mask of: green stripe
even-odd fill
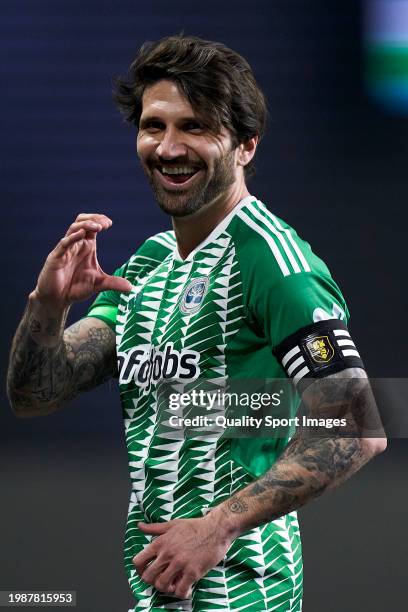
[[[366,47],[366,75],[369,80],[374,80],[396,78],[408,78],[408,46],[376,45]]]
[[[105,305],[97,305],[90,309],[86,316],[81,318],[92,317],[97,318],[103,321],[108,324],[111,329],[115,330],[116,316],[117,309],[115,306]]]

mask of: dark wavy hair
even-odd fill
[[[222,125],[231,132],[233,148],[255,136],[262,138],[265,132],[267,117],[267,109],[265,97],[258,85],[249,64],[241,55],[220,43],[204,40],[197,37],[180,34],[163,38],[155,42],[146,42],[140,49],[127,74],[116,78],[114,84],[113,98],[127,121],[138,126],[142,110],[142,100],[145,89],[160,80],[165,79],[174,81],[186,97],[199,118],[212,133],[219,134]],[[246,178],[250,177],[255,171],[253,160],[244,169]]]

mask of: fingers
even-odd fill
[[[169,522],[157,523],[151,523],[147,524],[143,522],[138,522],[138,528],[142,531],[147,534],[156,535],[160,535],[166,532],[170,528],[171,528],[175,521],[167,521]]]
[[[133,559],[133,563],[136,569],[139,576],[142,576],[148,564],[154,559],[155,559],[158,551],[157,547],[153,541],[142,551],[136,555]]]
[[[169,577],[168,583],[170,583],[172,578],[174,577],[178,569],[173,566],[173,570],[169,572],[169,568],[167,567],[169,564],[169,560],[159,557],[149,564],[142,574],[141,577],[142,580],[147,583],[155,586],[158,588],[156,579],[160,576],[162,578],[165,572]],[[159,590],[163,590],[161,587]]]
[[[176,587],[175,582],[177,582],[180,566],[173,562],[157,577],[155,577],[154,585],[159,591],[170,594],[174,592]],[[144,575],[141,579],[145,580]]]
[[[181,597],[184,598],[191,596],[185,593],[190,593],[189,589],[196,578],[185,568],[183,570],[183,564],[179,561],[174,560],[169,563],[170,560],[164,556],[158,555],[150,564],[146,564],[144,569],[141,575],[141,579],[148,584],[153,586],[160,591],[164,593],[182,593]],[[184,576],[185,583],[181,582]]]
[[[193,574],[189,572],[186,568],[182,574],[180,580],[175,583],[174,587],[174,594],[181,599],[186,599],[191,597],[192,593],[192,587],[196,578]]]
[[[163,535],[179,521],[176,519],[168,522],[147,524],[143,522],[138,522],[138,527],[143,533],[159,536],[140,553],[134,557],[133,562],[138,574],[145,583],[150,584],[163,593],[173,594],[182,599],[191,598],[192,588],[195,581],[201,577],[194,565],[193,560],[183,555],[175,555],[171,546],[166,546],[168,535]]]
[[[56,257],[60,257],[65,254],[69,247],[76,243],[84,238],[86,233],[84,229],[79,229],[79,230],[69,235],[62,238],[55,248],[53,253]]]
[[[81,213],[68,229],[66,235],[60,241],[52,253],[58,257],[64,255],[68,248],[80,240],[84,238],[92,237],[92,233],[89,237],[89,232],[93,233],[94,237],[100,231],[110,228],[112,224],[112,220],[105,215],[99,214],[91,214]],[[128,284],[127,281],[125,284],[119,283],[120,288],[117,290],[129,291]]]
[[[198,577],[187,567],[183,566],[182,562],[174,560],[170,563],[168,559],[158,557],[150,563],[146,563],[142,566],[145,568],[142,573],[138,572],[144,582],[153,586],[161,592],[170,594],[174,593],[178,598],[185,599],[191,597],[192,587]]]
[[[68,229],[66,236],[76,232],[80,229],[84,229],[89,232],[97,232],[108,229],[112,226],[112,220],[105,215],[96,213],[80,213]]]
[[[98,223],[91,220],[85,220],[87,221],[74,222],[68,229],[66,236],[68,236],[76,232],[81,229],[91,232],[98,232],[104,229],[101,223]]]
[[[113,223],[111,219],[107,216],[103,214],[95,213],[81,213],[76,216],[75,223],[83,221],[92,221],[96,223],[101,224],[103,229],[108,229]]]
[[[102,291],[111,290],[121,292],[130,292],[132,289],[132,285],[129,281],[122,277],[114,276],[104,275],[100,282],[95,285],[95,291],[98,293]]]
[[[100,221],[92,219],[87,219],[82,221],[74,221],[69,227],[66,236],[68,236],[73,233],[78,231],[80,229],[84,229],[89,232],[99,232],[102,230],[108,229],[112,226],[112,222],[108,223],[107,221]]]

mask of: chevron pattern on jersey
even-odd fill
[[[250,449],[261,451],[261,444],[236,444],[222,432],[204,432],[198,428],[186,432],[171,425],[170,418],[174,413],[168,401],[169,394],[196,390],[221,391],[227,387],[231,377],[247,378],[246,361],[251,362],[251,376],[279,376],[281,371],[271,351],[265,352],[265,339],[248,324],[248,303],[254,301],[243,280],[243,265],[256,275],[258,239],[246,251],[246,240],[257,234],[265,241],[277,280],[312,270],[310,252],[294,232],[254,198],[249,197],[184,261],[178,257],[174,232],[163,232],[149,239],[128,262],[125,274],[133,285],[130,294],[121,294],[116,316],[116,327],[119,380],[128,453],[131,488],[125,543],[125,564],[131,588],[137,601],[135,611],[176,610],[200,612],[219,610],[300,612],[302,603],[302,555],[296,512],[249,531],[234,541],[223,561],[195,585],[192,600],[181,601],[158,592],[142,581],[135,570],[131,559],[152,541],[136,527],[139,521],[158,522],[179,518],[200,517],[254,480],[251,470],[256,460]],[[280,440],[268,440],[271,454],[264,457],[262,466],[274,452]],[[215,405],[215,412],[224,415],[224,405]],[[265,279],[257,275],[257,292]],[[183,408],[183,416],[190,415],[188,406]],[[327,308],[326,302],[313,306]]]
[[[140,580],[130,563],[133,556],[151,540],[137,529],[138,520],[165,521],[175,518],[198,516],[249,483],[251,479],[244,469],[230,460],[230,440],[206,434],[185,438],[167,423],[171,413],[159,382],[155,387],[142,390],[131,383],[125,384],[122,392],[132,491],[125,545],[126,562],[131,586],[139,601],[136,609],[179,609],[174,599],[155,592]],[[152,345],[159,350],[170,344],[178,351],[192,350],[200,354],[198,379],[185,384],[177,380],[167,385],[171,392],[181,392],[199,387],[205,377],[206,388],[217,390],[225,387],[228,375],[225,351],[229,341],[238,331],[243,317],[242,285],[233,240],[225,230],[220,236],[200,250],[194,260],[178,261],[169,254],[162,263],[137,282],[124,304],[124,312],[118,315],[118,352],[124,353],[136,346],[149,352]],[[201,610],[262,609],[265,602],[270,602],[276,610],[289,605],[295,610],[296,589],[301,593],[295,570],[297,560],[291,552],[291,530],[285,519],[281,519],[272,533],[269,526],[253,530],[235,541],[221,567],[213,569],[195,588],[194,607]],[[185,289],[193,278],[210,278],[205,299],[197,312],[185,313],[181,307]],[[277,583],[275,576],[280,567],[288,574]],[[170,239],[159,236],[157,241],[162,244]],[[136,300],[139,308],[132,307]]]

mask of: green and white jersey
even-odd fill
[[[181,437],[159,423],[167,407],[159,409],[159,388],[164,379],[176,389],[203,378],[216,389],[222,389],[230,378],[245,379],[285,378],[286,374],[272,352],[280,342],[300,328],[324,318],[347,318],[347,307],[326,266],[292,228],[274,215],[253,196],[247,196],[184,261],[180,258],[173,231],[163,232],[149,238],[115,274],[126,277],[133,285],[128,295],[110,291],[100,293],[87,315],[100,318],[116,331],[119,379],[132,487],[125,544],[125,559],[130,585],[137,600],[136,611],[146,610],[231,610],[300,612],[302,596],[302,562],[298,523],[295,512],[246,533],[235,540],[223,561],[195,585],[191,602],[164,595],[140,580],[132,564],[132,558],[152,540],[137,528],[137,521],[158,522],[177,518],[200,517],[265,472],[277,459],[287,443],[287,439],[227,438],[222,435]],[[296,393],[291,409],[296,410]]]

